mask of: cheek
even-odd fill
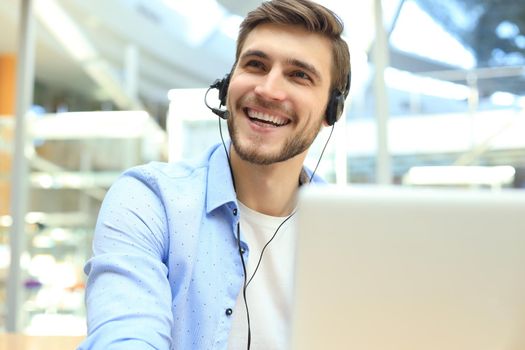
[[[239,99],[242,95],[245,88],[241,81],[238,80],[240,79],[232,79],[229,86],[227,96],[227,106],[229,110],[234,109],[236,104],[238,103]]]
[[[250,85],[253,85],[253,79],[251,79],[244,74],[240,73],[242,74],[234,74],[231,78],[229,85],[228,93],[233,95],[231,96],[239,95],[239,91],[244,91],[250,87]]]
[[[328,99],[323,98],[319,99],[319,98],[312,97],[311,100],[312,102],[309,107],[312,118],[316,119],[316,122],[321,122],[321,120],[325,121],[325,117],[327,108],[327,101]]]

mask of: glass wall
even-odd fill
[[[478,0],[449,0],[440,2],[421,0],[406,0],[395,2],[383,2],[385,29],[389,40],[386,49],[388,56],[388,66],[385,70],[384,79],[387,91],[387,99],[379,102],[374,92],[371,77],[374,73],[373,55],[369,55],[368,77],[357,89],[358,100],[353,100],[349,113],[348,134],[348,170],[350,182],[374,182],[377,163],[377,103],[388,104],[388,143],[393,183],[406,183],[411,181],[406,176],[411,168],[425,166],[511,166],[515,168],[517,180],[522,170],[524,145],[519,135],[525,131],[524,116],[524,40],[525,24],[517,6],[506,1],[498,2]],[[504,176],[501,180],[504,186],[520,186],[518,182]],[[449,168],[451,176],[462,169]],[[477,168],[481,172],[491,170]]]

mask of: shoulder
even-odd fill
[[[168,242],[168,223],[178,209],[184,208],[187,217],[187,208],[192,208],[195,216],[201,212],[204,202],[209,162],[213,149],[209,149],[205,154],[193,160],[173,163],[153,162],[128,169],[113,183],[106,195],[99,213],[97,229],[97,242],[102,242],[100,237],[111,236],[109,232],[113,232],[117,236],[124,232],[146,242],[150,240],[158,253],[165,256],[166,249],[161,242]],[[128,241],[134,241],[129,236]]]

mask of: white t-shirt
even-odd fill
[[[268,246],[265,251],[258,271],[247,289],[247,299],[251,325],[251,350],[273,350],[289,348],[289,343],[293,289],[293,279],[296,235],[294,227],[295,216],[292,216],[279,230],[275,238]],[[271,238],[280,224],[284,221],[287,217],[275,217],[262,214],[251,209],[239,202],[240,218],[240,230],[250,248],[250,253],[247,268],[248,280],[252,275],[264,246]],[[247,343],[247,325],[246,310],[241,289],[232,315],[233,322],[228,344],[228,349],[233,350],[246,349]]]

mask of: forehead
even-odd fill
[[[331,69],[332,59],[332,47],[329,39],[317,33],[310,32],[299,26],[271,24],[261,24],[254,28],[247,36],[240,53],[240,58],[245,51],[258,50],[262,51],[269,56],[271,60],[282,61],[300,60],[312,65],[324,75],[329,77]]]

